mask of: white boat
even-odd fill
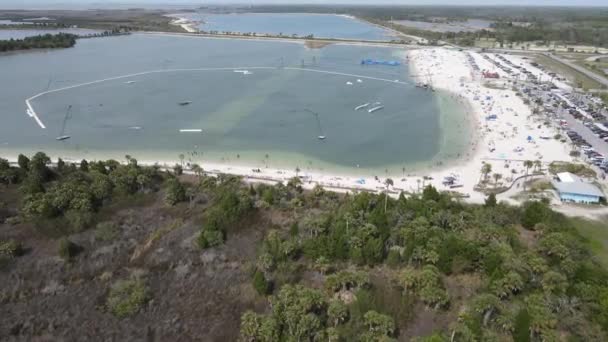
[[[140,130],[143,128],[140,126],[131,126],[127,128],[130,130]]]
[[[368,110],[368,113],[372,113],[376,111],[380,110],[384,108],[384,106],[380,105],[381,106],[377,106],[372,108]]]
[[[202,129],[180,129],[179,132],[184,133],[201,133],[202,131]]]
[[[357,111],[364,108],[368,107],[370,104],[371,103],[366,103],[364,104],[363,104],[359,106],[358,105],[355,109],[355,111]]]
[[[70,138],[70,136],[66,135],[62,135],[64,136],[60,136],[56,138],[56,140],[61,141],[66,140]]]
[[[319,141],[320,140],[323,140],[327,137],[323,135],[319,135],[321,136],[318,136]]]
[[[357,83],[362,83],[363,81],[361,79],[357,79]]]
[[[353,85],[353,83],[349,81],[348,82],[347,80],[346,85]]]
[[[125,84],[132,84],[136,83],[136,81],[126,81]]]
[[[248,75],[253,74],[248,70],[234,70],[235,73],[240,73],[244,75]]]

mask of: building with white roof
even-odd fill
[[[587,203],[598,203],[606,197],[599,188],[593,184],[584,181],[579,177],[569,172],[557,173],[557,179],[552,182],[552,184],[557,191],[562,202]]]

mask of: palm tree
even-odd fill
[[[494,172],[493,177],[495,181],[495,185],[494,187],[495,189],[497,188],[497,184],[500,179],[502,178],[502,174],[496,173],[495,174]]]
[[[390,186],[393,186],[394,184],[393,180],[390,178],[386,178],[385,183],[386,187],[385,200],[385,206],[384,211],[386,214],[387,208],[388,197],[388,193]]]
[[[488,163],[484,163],[482,167],[481,172],[483,176],[484,181],[486,181],[489,174],[491,173],[492,169],[492,165]]]
[[[295,173],[296,171],[296,177],[298,177],[300,171],[301,171],[299,167],[300,166],[296,166]]]
[[[197,164],[195,163],[191,165],[191,169],[198,177],[200,183],[200,179],[203,173],[203,169]]]
[[[525,160],[523,164],[526,169],[526,172],[525,177],[527,178],[529,171],[529,169],[535,164],[531,161],[529,160]],[[523,189],[525,192],[526,188],[526,182],[524,178],[524,184]]]
[[[268,164],[269,154],[265,154],[265,158],[266,168],[268,168]]]
[[[353,219],[352,215],[348,212],[344,214],[344,218],[346,222],[346,231],[347,237],[349,234],[349,224]]]
[[[184,161],[185,157],[184,154],[179,154],[179,156],[177,157],[179,157],[182,168],[183,168]]]
[[[403,178],[405,178],[405,176],[406,168],[404,167],[402,167]]]
[[[535,172],[539,172],[541,170],[542,164],[540,160],[535,160],[534,163],[534,168]]]

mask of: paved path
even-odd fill
[[[556,56],[556,55],[549,53],[543,53],[543,55],[554,60],[563,64],[591,78],[607,87],[608,87],[608,78],[604,77],[589,70],[572,62]]]

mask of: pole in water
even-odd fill
[[[60,135],[56,138],[56,140],[61,141],[69,139],[70,137],[69,135],[65,135],[65,131],[66,125],[68,120],[71,119],[71,113],[72,105],[69,105],[65,115],[64,118]]]
[[[318,139],[323,140],[327,137],[323,134],[323,132],[319,116],[319,114],[309,109],[306,109],[304,110],[314,115],[316,120],[319,132]]]

